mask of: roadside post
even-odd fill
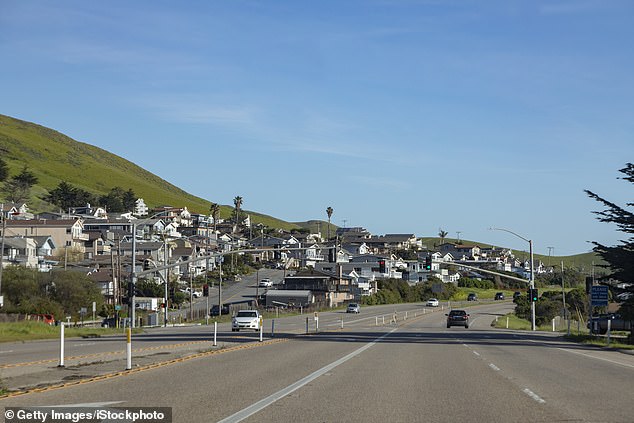
[[[315,330],[316,333],[319,332],[319,319],[318,312],[314,312]]]
[[[263,342],[263,318],[264,317],[260,316],[259,325],[260,332],[259,337],[259,342]]]
[[[126,366],[126,370],[131,370],[132,368],[132,358],[131,337],[131,326],[127,326],[127,334],[126,353],[127,361]]]
[[[611,319],[608,319],[607,322],[607,347],[610,347],[611,335]]]
[[[60,357],[58,367],[65,367],[64,362],[64,329],[65,325],[63,321],[61,321],[60,324]]]
[[[275,330],[275,319],[272,319],[271,322],[271,338],[275,337],[274,336]]]
[[[310,333],[309,332],[309,319],[310,318],[306,317],[306,334]]]
[[[213,346],[217,346],[217,323],[215,320],[214,325],[214,329]]]
[[[344,327],[344,319],[345,318],[341,317],[341,329],[345,328]]]

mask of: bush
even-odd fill
[[[473,288],[488,289],[493,289],[496,287],[493,281],[489,280],[482,280],[470,278],[460,278],[458,282],[459,287]]]
[[[378,285],[379,291],[375,294],[368,296],[362,298],[361,303],[368,305],[391,304],[406,302],[420,302],[426,300],[431,297],[436,297],[443,300],[450,299],[457,291],[456,287],[453,283],[442,284],[444,292],[438,293],[432,293],[432,283],[443,283],[436,279],[425,283],[421,283],[411,286],[405,281],[394,279],[387,280],[379,280]]]

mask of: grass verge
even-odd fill
[[[0,342],[16,342],[32,340],[51,339],[59,338],[60,334],[60,327],[48,325],[38,322],[4,322],[0,324]],[[83,337],[87,338],[108,335],[119,334],[123,332],[123,329],[109,328],[78,328],[66,327],[64,333],[66,337]],[[133,328],[133,332],[137,333],[142,330]]]
[[[512,313],[511,313],[499,318],[491,324],[496,328],[506,328],[516,330],[524,330],[531,331],[531,326],[530,321],[519,318]],[[571,341],[584,344],[595,345],[601,347],[607,347],[607,337],[587,334],[587,329],[584,328],[586,333],[566,335],[565,338]],[[614,337],[611,338],[610,347],[611,348],[634,350],[634,345],[623,343],[623,337],[619,336],[618,338]],[[552,332],[552,325],[537,326],[537,330],[541,331]],[[561,329],[557,331],[565,333],[568,330]],[[507,325],[507,318],[508,320],[508,328]]]

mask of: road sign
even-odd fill
[[[591,286],[591,305],[599,307],[608,305],[608,286],[601,285]]]

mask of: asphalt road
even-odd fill
[[[301,335],[304,315],[288,320],[289,332],[285,335],[280,332],[273,343],[257,343],[256,334],[239,334],[250,341],[225,353],[206,355],[165,366],[108,378],[100,381],[1,399],[0,406],[42,406],[98,403],[102,406],[172,407],[175,422],[269,422],[302,420],[306,422],[458,422],[538,422],[567,421],[594,422],[631,422],[632,383],[634,374],[634,356],[565,342],[555,334],[490,329],[490,322],[513,306],[505,302],[468,308],[473,322],[468,330],[457,326],[447,330],[443,312],[421,314],[422,306],[401,305],[398,324],[377,324],[379,317],[395,307],[363,309],[361,315],[347,316],[343,313],[320,314],[320,333]],[[414,307],[405,321],[404,307]],[[344,329],[340,329],[340,318],[344,316]]]

